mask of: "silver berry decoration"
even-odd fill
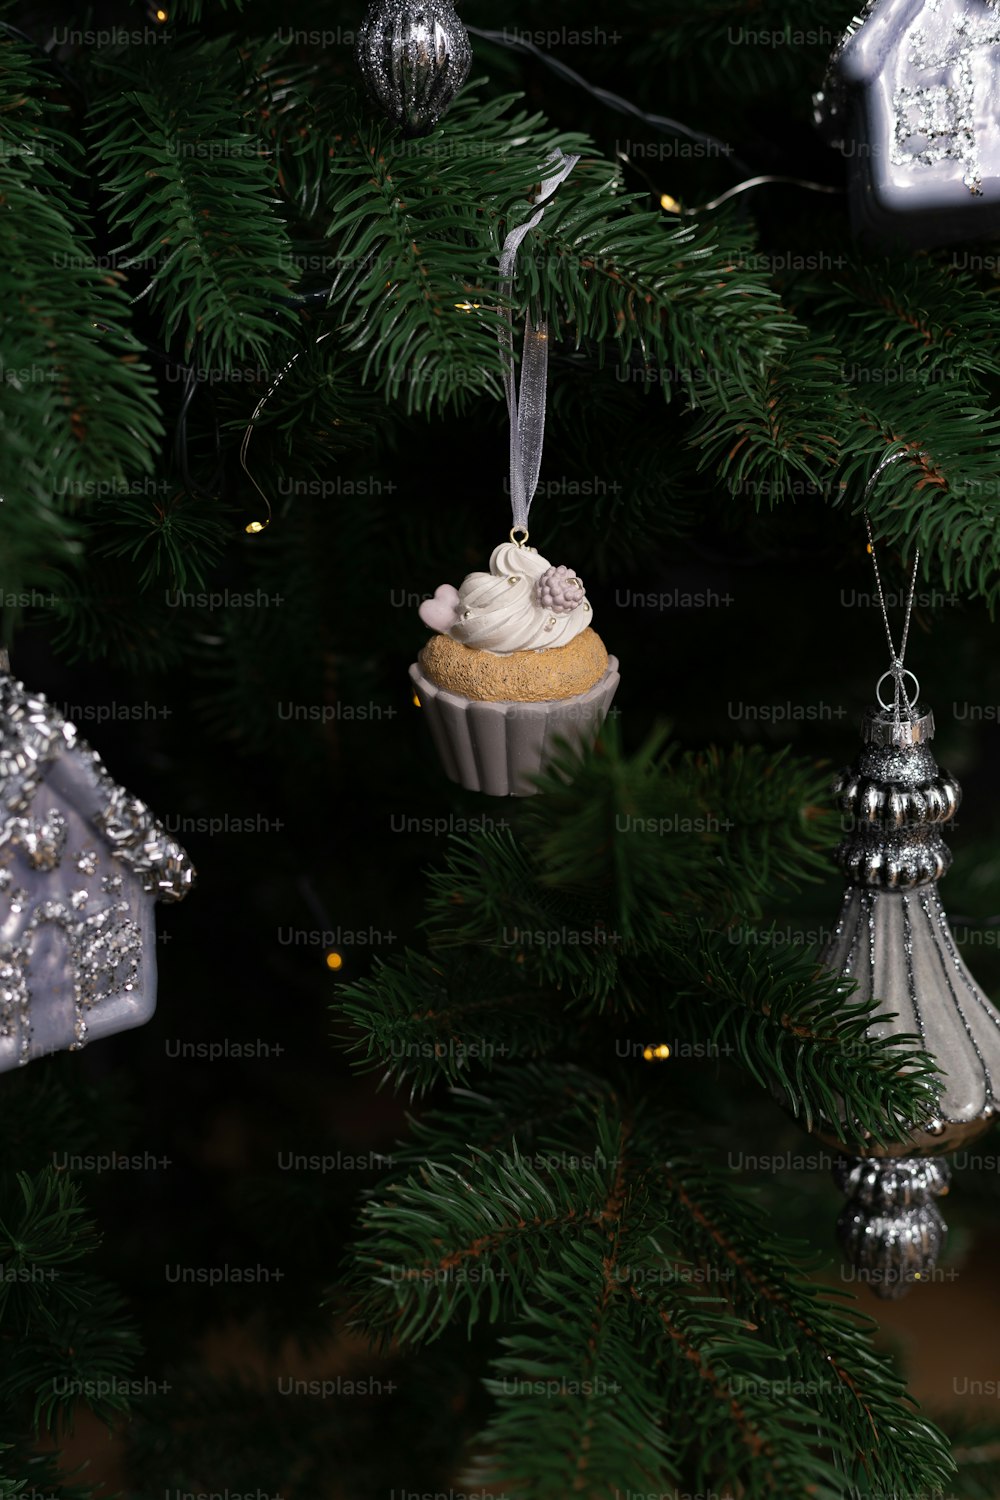
[[[357,35],[356,56],[369,97],[410,137],[427,134],[438,122],[467,78],[473,57],[467,33],[450,0],[373,0]]]
[[[555,614],[568,614],[583,602],[585,593],[584,584],[564,564],[554,567],[549,567],[539,578],[536,586],[539,605]]]

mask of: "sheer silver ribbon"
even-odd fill
[[[499,332],[500,346],[506,357],[503,378],[510,423],[510,487],[514,530],[527,531],[528,514],[538,482],[544,436],[548,350],[548,330],[544,318],[536,323],[529,313],[525,328],[519,392],[513,353],[513,321],[508,307]],[[558,151],[552,154],[557,169],[543,181],[535,202],[540,205],[534,215],[507,235],[500,258],[501,291],[506,301],[511,298],[517,253],[525,237],[542,219],[547,201],[566,178],[580,158]]]

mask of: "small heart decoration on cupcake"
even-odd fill
[[[447,633],[458,617],[459,591],[452,584],[443,584],[436,589],[433,598],[425,600],[420,604],[418,612],[421,620],[428,628],[440,634]]]

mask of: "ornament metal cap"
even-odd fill
[[[916,701],[909,710],[910,717],[896,716],[893,710],[874,705],[866,711],[861,724],[862,739],[865,744],[881,747],[902,747],[928,743],[933,739],[935,728],[933,713],[926,705]]]

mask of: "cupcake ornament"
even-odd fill
[[[518,392],[510,314],[516,253],[522,241],[543,216],[545,204],[580,158],[555,152],[553,173],[542,184],[533,216],[508,234],[499,264],[505,311],[499,334],[504,358],[504,384],[510,423],[510,487],[513,522],[509,540],[493,549],[488,570],[470,573],[459,588],[444,583],[419,607],[420,620],[434,633],[409,671],[447,776],[464,787],[492,795],[529,795],[538,790],[532,779],[550,763],[558,742],[593,742],[619,684],[618,663],[592,628],[592,611],[582,579],[566,564],[553,565],[529,544],[528,515],[539,477],[544,430],[548,342],[545,321],[527,319]]]
[[[458,590],[446,583],[419,607],[422,622],[435,632],[409,671],[447,776],[465,787],[493,795],[531,795],[536,789],[531,777],[544,769],[558,740],[572,743],[595,739],[619,683],[618,665],[592,627],[592,613],[582,581],[565,565],[554,567],[513,530],[511,540],[493,549],[488,572],[471,572]]]

